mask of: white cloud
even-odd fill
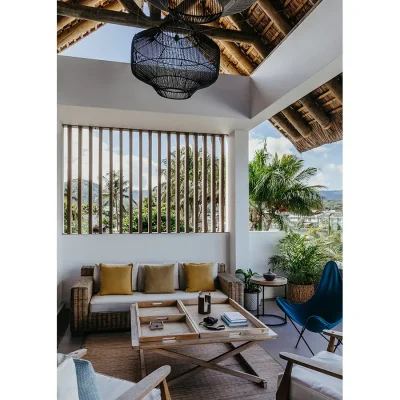
[[[279,156],[282,156],[284,154],[294,154],[295,148],[289,140],[284,137],[277,138],[271,137],[267,137],[267,149],[269,153],[273,154],[278,153]],[[254,137],[249,136],[249,160],[253,160],[255,151],[263,148],[264,138]]]
[[[93,183],[99,183],[99,138],[93,134]],[[84,134],[82,145],[82,178],[88,180],[89,176],[89,154],[88,141]],[[77,152],[78,146],[78,139],[77,135],[73,135],[72,146],[73,151],[72,164],[72,176],[75,180],[78,176],[78,156]],[[109,145],[103,142],[102,161],[102,175],[105,176],[109,170]],[[134,154],[132,158],[133,170],[133,181],[132,183],[133,189],[137,190],[139,182],[138,176],[139,164],[139,157]],[[147,191],[148,181],[148,158],[143,157],[142,162],[143,174],[142,181],[143,189]],[[124,179],[127,180],[129,177],[129,155],[123,155],[123,161],[122,159]],[[116,171],[120,169],[120,158],[118,149],[113,148],[113,170]],[[64,182],[67,182],[67,141],[66,139],[67,135],[65,135],[64,148]],[[158,178],[157,173],[157,164],[152,161],[152,185],[153,187],[157,185]]]
[[[330,163],[326,165],[326,167],[328,170],[335,171],[339,171],[341,174],[343,171],[342,164],[338,164]]]
[[[317,174],[309,180],[308,184],[311,185],[319,185],[326,186],[327,188],[329,187],[329,183],[328,178],[324,173],[323,171],[319,170],[318,170]]]
[[[315,148],[311,150],[311,152],[318,153],[327,153],[329,151],[327,147],[323,146],[321,146],[316,148]]]

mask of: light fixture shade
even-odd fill
[[[217,44],[205,35],[193,29],[190,25],[180,22],[165,22],[158,27],[150,28],[135,35],[132,41],[131,54],[131,68],[133,75],[143,82],[152,86],[160,96],[170,99],[186,99],[191,97],[197,90],[205,88],[213,84],[219,76],[220,58],[220,50]]]
[[[185,22],[199,24],[209,23],[227,15],[232,15],[248,9],[256,0],[172,0],[149,0],[150,3],[161,10],[168,12],[173,16],[178,19]]]

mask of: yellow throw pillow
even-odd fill
[[[145,273],[145,293],[155,294],[158,293],[175,293],[174,282],[174,272],[175,264],[169,265],[144,265]]]
[[[212,291],[216,290],[215,288],[213,274],[213,263],[204,263],[200,264],[190,263],[185,263],[183,264],[186,281],[186,292]]]
[[[100,288],[99,295],[132,295],[132,282],[133,264],[129,264],[125,266],[116,266],[104,264],[100,263]]]

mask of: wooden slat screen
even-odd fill
[[[66,125],[64,129],[65,135],[65,151],[64,230],[64,234],[131,233],[158,233],[225,232],[225,159],[225,136],[199,133],[168,132],[92,126],[88,127]]]

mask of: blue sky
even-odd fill
[[[249,138],[249,159],[253,158],[255,150],[262,147],[264,139],[267,139],[267,144],[269,152],[273,153],[277,152],[279,155],[286,154],[294,154],[304,159],[305,166],[310,167],[315,167],[319,170],[311,183],[324,185],[330,190],[342,190],[342,142],[325,145],[313,150],[300,154],[290,142],[289,140],[284,137],[267,121],[250,131]],[[130,63],[130,58],[131,44],[133,36],[142,29],[140,29],[108,24],[88,36],[66,50],[61,55]]]

